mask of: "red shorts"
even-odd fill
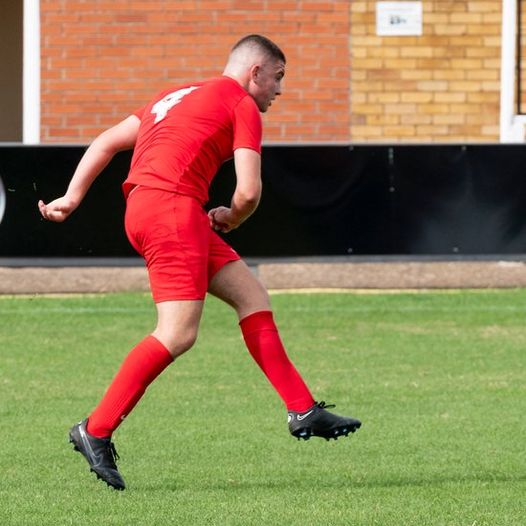
[[[166,191],[147,187],[138,186],[128,195],[125,219],[125,229],[129,240],[138,253],[144,257],[148,270],[151,290],[155,303],[176,300],[204,300],[210,280],[226,263],[240,259],[239,255],[215,232],[211,229],[207,213],[196,199]]]

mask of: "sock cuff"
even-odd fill
[[[142,342],[142,344],[147,345],[149,350],[150,354],[157,354],[161,363],[168,365],[174,361],[174,358],[166,347],[157,338],[152,335],[148,335]]]
[[[257,331],[266,330],[277,330],[273,317],[273,313],[269,309],[264,311],[258,311],[251,314],[240,320],[239,324],[244,335],[247,335]]]

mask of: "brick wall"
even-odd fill
[[[419,37],[377,37],[375,23],[376,1],[342,0],[326,1],[304,0],[112,0],[41,0],[42,21],[42,142],[88,142],[104,128],[116,122],[145,101],[157,90],[173,83],[190,81],[221,73],[228,50],[239,37],[254,32],[266,34],[284,48],[288,61],[283,96],[265,117],[265,141],[270,142],[495,142],[499,136],[499,118],[501,1],[423,1],[424,15],[423,35]]]
[[[499,133],[501,0],[495,1],[423,1],[423,33],[422,37],[377,37],[375,23],[376,1],[351,1],[351,139],[356,142],[464,142],[498,142]]]
[[[265,141],[272,142],[348,141],[349,135],[349,66],[349,1],[223,0],[207,1],[203,0],[41,0],[42,56],[42,142],[86,143],[102,130],[118,121],[147,100],[158,90],[174,83],[184,82],[221,74],[229,49],[242,36],[255,32],[267,35],[284,49],[288,62],[282,98],[265,116]]]

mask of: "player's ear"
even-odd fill
[[[257,85],[259,75],[260,73],[260,66],[257,64],[255,64],[250,67],[250,80],[256,83]]]

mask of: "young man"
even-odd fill
[[[130,171],[123,187],[127,201],[125,224],[127,236],[134,247],[145,259],[158,316],[156,328],[129,353],[101,401],[89,417],[70,428],[70,439],[75,449],[83,454],[92,470],[110,486],[122,490],[125,484],[115,464],[116,451],[110,437],[142,396],[148,386],[173,360],[192,347],[196,338],[206,292],[216,296],[236,309],[247,348],[283,401],[288,411],[289,432],[300,439],[318,436],[330,439],[353,432],[361,426],[361,421],[328,413],[324,402],[316,402],[286,353],[274,322],[267,292],[236,253],[215,231],[228,232],[236,228],[255,211],[261,195],[260,159],[262,134],[261,113],[266,112],[281,91],[281,81],[285,73],[285,55],[273,42],[261,35],[250,35],[240,40],[231,51],[223,76],[170,89],[159,94],[148,104],[96,138],[83,156],[64,195],[48,204],[38,203],[42,217],[52,221],[62,222],[77,208],[94,180],[118,151],[134,148]],[[233,156],[236,174],[236,187],[229,207],[221,206],[205,212],[209,185],[222,163]]]

